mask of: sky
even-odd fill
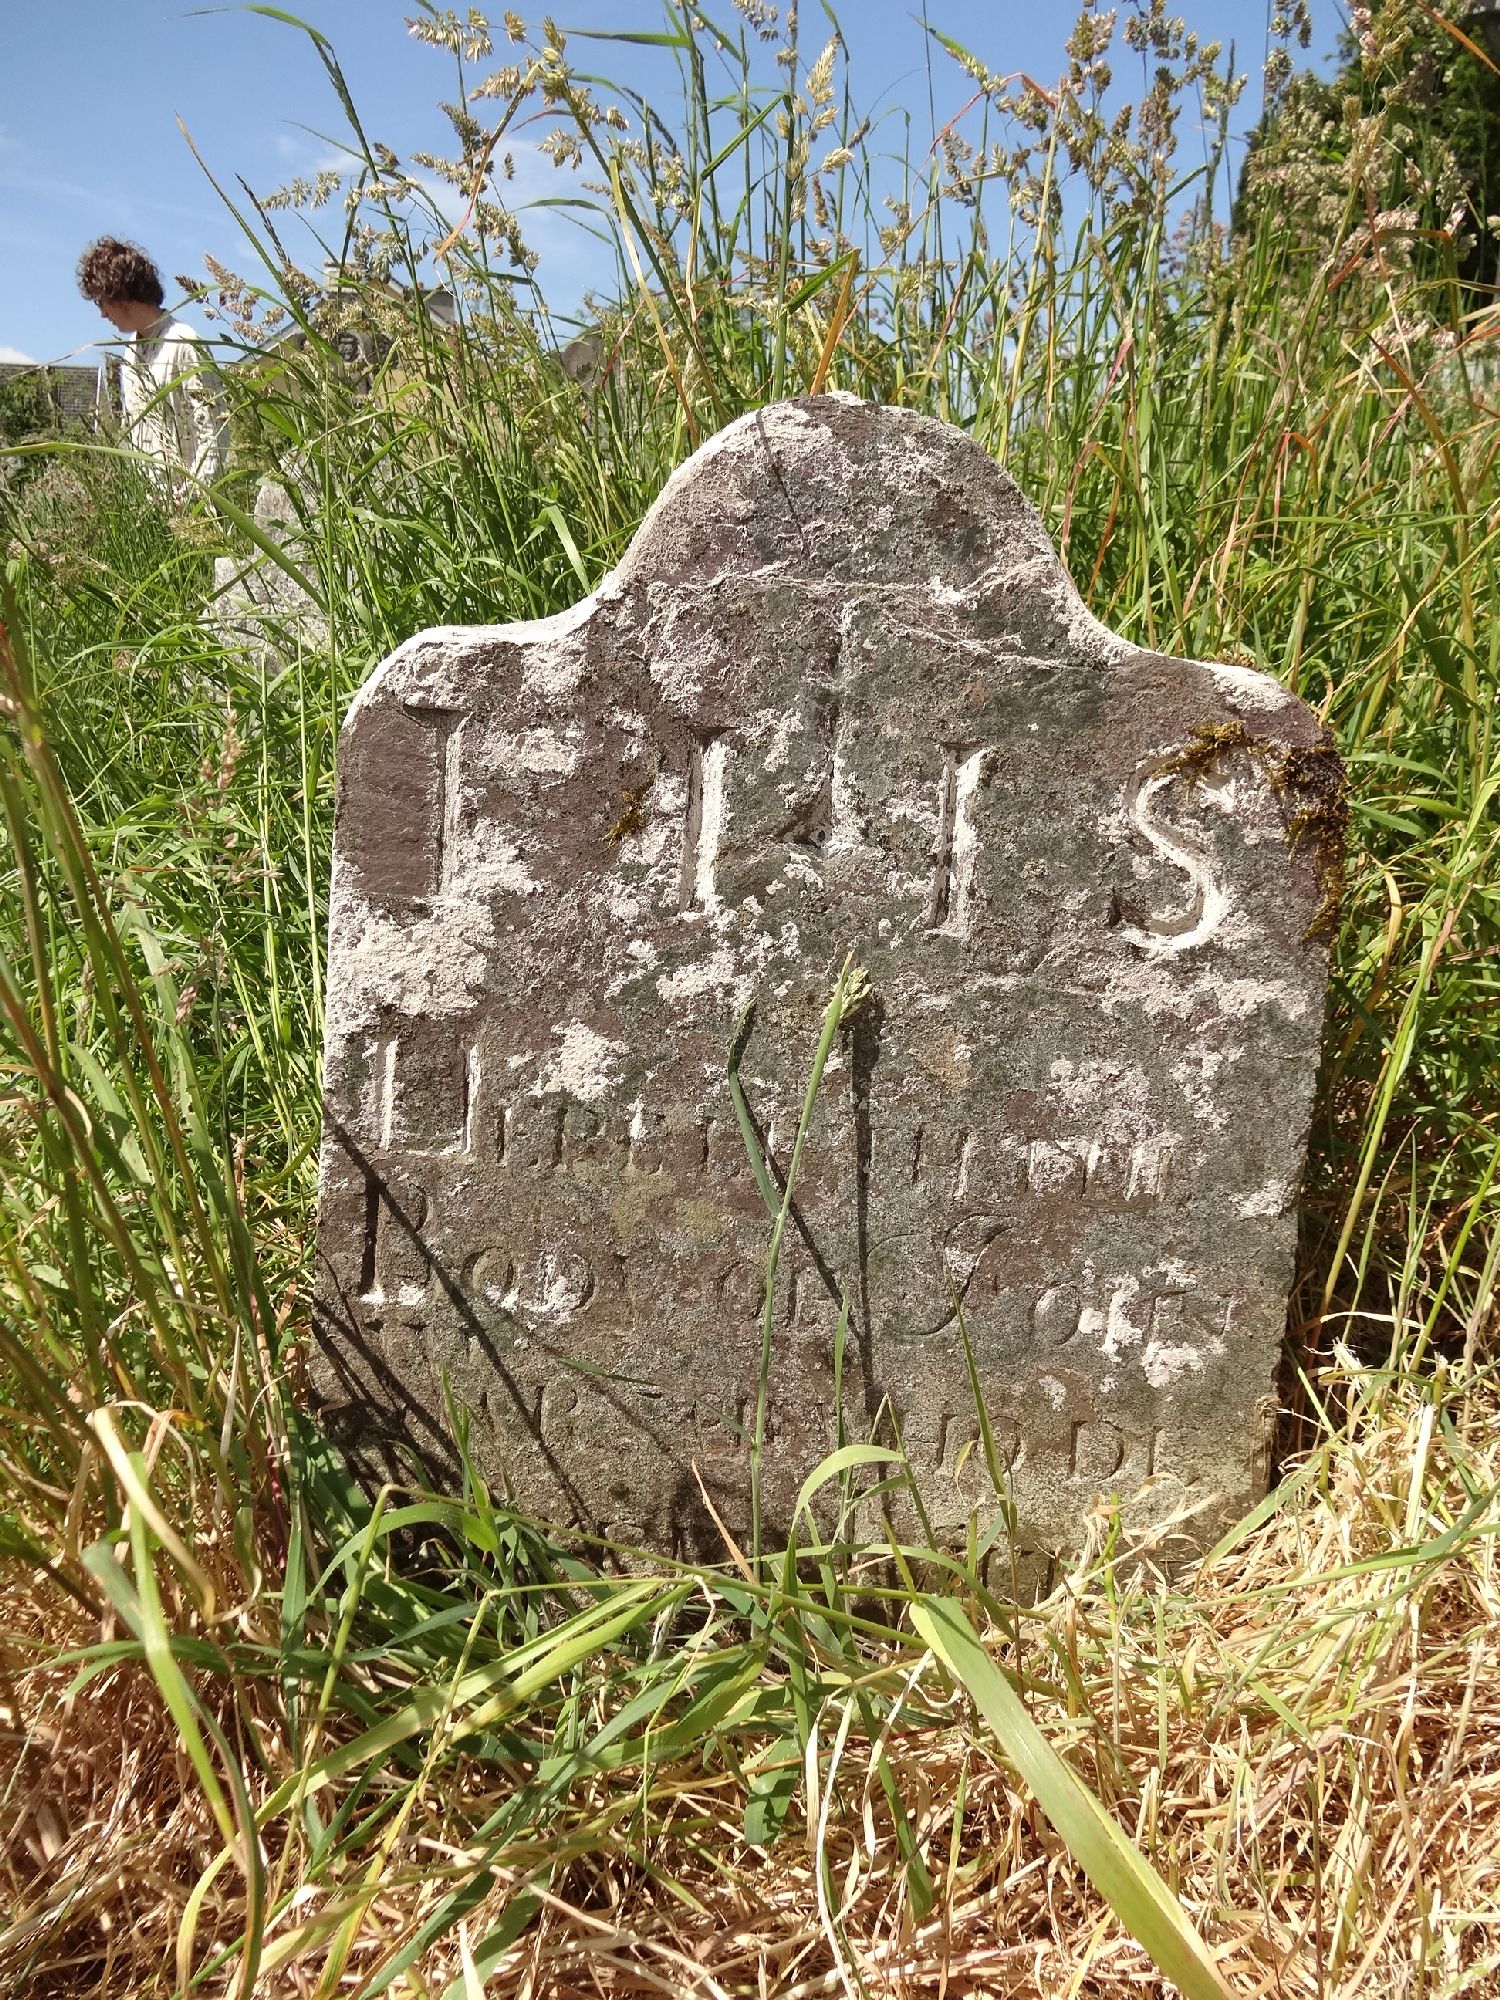
[[[109,330],[75,288],[76,258],[89,239],[105,232],[141,242],[159,263],[175,303],[174,274],[202,274],[205,251],[245,275],[258,274],[237,225],[203,169],[238,200],[237,176],[260,194],[335,161],[344,116],[312,42],[295,28],[245,6],[163,6],[159,0],[0,0],[0,360],[96,360]],[[412,0],[288,0],[285,5],[331,40],[368,133],[407,157],[414,148],[446,153],[452,134],[435,105],[453,92],[451,58],[412,39],[405,26]],[[850,51],[854,100],[865,114],[912,112],[922,133],[929,132],[929,68],[939,124],[961,108],[972,86],[929,37],[909,0],[847,0],[838,13]],[[1027,0],[929,0],[928,20],[999,73],[1022,71],[1046,85],[1060,74],[1075,9]],[[1175,9],[1202,38],[1235,43],[1236,65],[1253,79],[1234,116],[1241,138],[1259,115],[1259,72],[1266,48],[1267,0],[1175,0]],[[598,271],[599,252],[561,210],[533,209],[526,232],[542,257],[537,279],[557,305],[577,299]],[[586,44],[591,65],[668,103],[674,99],[676,70],[668,52],[640,43]],[[623,33],[661,30],[659,0],[547,0],[560,27]],[[559,191],[556,173],[520,133],[512,147],[519,171],[506,196],[514,206]],[[1326,67],[1344,17],[1340,0],[1313,0],[1314,38],[1307,57]],[[815,52],[827,29],[817,0],[804,0],[803,45]],[[1129,86],[1128,62],[1140,63],[1120,46],[1116,73]],[[494,5],[498,63],[510,59]],[[732,18],[730,0],[714,0],[718,12]]]

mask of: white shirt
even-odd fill
[[[192,495],[194,481],[207,482],[223,470],[226,452],[227,431],[222,388],[202,337],[189,325],[164,313],[149,330],[133,335],[122,360],[121,389],[125,427],[132,445],[159,461],[170,477],[174,497],[180,504]]]

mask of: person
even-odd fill
[[[192,326],[165,311],[163,282],[155,264],[137,245],[102,236],[84,250],[77,272],[80,291],[129,342],[120,373],[125,429],[133,445],[159,463],[179,507],[224,468],[227,427],[222,386],[208,356],[207,344]]]

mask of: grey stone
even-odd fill
[[[903,1439],[928,1525],[945,1540],[1014,1514],[1017,1573],[1034,1582],[1111,1495],[1137,1530],[1181,1516],[1200,1541],[1262,1491],[1323,1007],[1327,951],[1316,935],[1337,868],[1339,766],[1310,711],[1256,671],[1141,653],[1088,615],[1021,492],[972,441],[939,422],[830,395],[752,414],[714,439],[670,480],[617,572],[573,612],[536,624],[423,632],[371,676],[343,727],[330,935],[315,1387],[338,1432],[370,1469],[456,1473],[449,1408],[468,1410],[470,1452],[495,1489],[531,1513],[639,1545],[722,1557],[705,1490],[730,1534],[745,1538],[768,1223],[725,1085],[726,1052],[753,1000],[741,1076],[773,1173],[784,1174],[825,1005],[851,951],[870,990],[834,1049],[806,1143],[774,1306],[764,1487],[767,1534],[785,1535],[800,1484],[840,1439]],[[919,1533],[919,1509],[905,1490],[862,1504],[856,1531]],[[976,1412],[960,1319],[989,1416],[1002,1507]]]
[[[215,558],[212,624],[217,635],[226,645],[242,645],[275,670],[302,647],[317,648],[327,644],[327,621],[314,598],[292,574],[260,552],[239,557],[223,556]],[[304,574],[316,574],[315,552],[310,545],[307,523],[315,519],[320,500],[309,477],[293,471],[292,478],[299,491],[295,500],[289,486],[263,475],[258,486],[252,515],[260,532],[283,548],[290,564]]]

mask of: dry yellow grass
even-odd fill
[[[1500,1396],[1493,1373],[1384,1379],[1341,1359],[1324,1384],[1349,1414],[1301,1465],[1271,1519],[1189,1578],[1077,1576],[1021,1624],[1021,1650],[992,1632],[991,1646],[1027,1691],[1033,1715],[1163,1875],[1209,1942],[1231,1992],[1289,2000],[1500,1992],[1500,1574]],[[257,1995],[357,1994],[459,1882],[492,1871],[462,1923],[395,1980],[395,1994],[464,1994],[465,1962],[524,1892],[537,1906],[510,1950],[471,1975],[486,1995],[1153,1995],[1166,1990],[931,1662],[911,1655],[871,1658],[867,1688],[880,1696],[882,1742],[936,1897],[920,1912],[852,1694],[824,1699],[785,1832],[765,1851],[744,1843],[744,1779],[723,1761],[695,1755],[651,1771],[578,1778],[551,1826],[489,1858],[476,1832],[507,1791],[492,1763],[458,1761],[398,1825],[375,1869],[362,1859],[302,1888],[269,1925]],[[10,1918],[0,1939],[0,1991],[19,1997],[171,1992],[174,1937],[192,1886],[222,1845],[146,1669],[122,1665],[68,1697],[69,1670],[27,1662],[44,1626],[55,1645],[59,1612],[49,1590],[12,1591],[7,1608],[2,1879]],[[237,1874],[220,1870],[198,1936],[232,1941],[244,1920]],[[233,1961],[194,1990],[236,1991]]]

